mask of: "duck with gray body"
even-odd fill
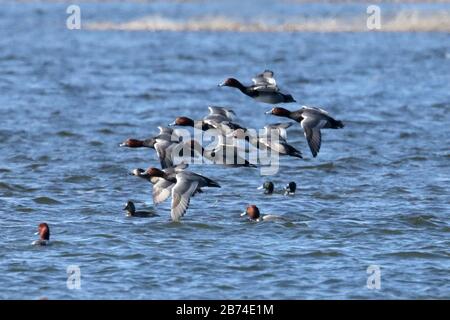
[[[173,221],[179,221],[180,219],[185,213],[190,203],[190,198],[197,193],[203,192],[201,188],[206,187],[215,187],[220,188],[220,185],[216,182],[206,177],[186,170],[187,165],[181,165],[179,166],[162,170],[155,168],[150,168],[145,171],[141,169],[137,169],[133,170],[133,175],[136,175],[149,181],[153,184],[153,198],[155,204],[162,202],[170,196],[172,197],[171,208],[171,217]]]
[[[195,152],[211,162],[211,163],[216,164],[222,165],[226,167],[247,167],[256,168],[257,166],[249,162],[245,157],[245,150],[240,150],[239,146],[226,144],[219,142],[217,145],[210,149],[206,150],[195,140],[191,140],[188,146],[190,150]]]
[[[304,133],[313,157],[316,157],[319,152],[321,145],[321,129],[339,129],[344,127],[343,121],[336,120],[329,115],[327,111],[319,108],[302,106],[304,107],[296,111],[290,111],[284,108],[276,107],[266,112],[266,114],[270,114],[281,117],[285,117],[299,122],[304,131]]]
[[[281,220],[287,220],[281,216],[269,214],[265,215],[261,215],[260,212],[259,208],[255,205],[249,205],[244,212],[240,215],[241,217],[245,216],[247,217],[249,221],[256,222],[268,221]]]
[[[143,148],[143,147],[155,149],[162,168],[167,168],[173,166],[173,155],[176,149],[180,144],[180,138],[176,132],[174,128],[158,127],[160,131],[159,134],[154,137],[142,140],[136,139],[128,139],[118,146],[124,147],[135,148]]]
[[[218,86],[226,86],[236,88],[246,95],[260,102],[271,104],[286,103],[296,102],[292,95],[285,93],[281,92],[276,83],[273,72],[269,70],[265,70],[263,73],[259,74],[252,79],[253,84],[249,86],[244,86],[241,82],[234,78],[229,78],[222,83]]]
[[[174,122],[170,123],[169,126],[180,126],[191,127],[199,129],[203,131],[214,130],[218,131],[220,135],[225,135],[235,130],[240,129],[245,129],[234,121],[235,114],[233,110],[221,107],[213,106],[209,106],[209,114],[200,120],[194,120],[188,117],[182,116],[176,118]]]
[[[265,131],[262,135],[258,136],[257,135],[249,134],[247,131],[237,130],[232,133],[231,136],[238,139],[245,139],[249,143],[255,147],[259,149],[264,149],[266,148],[280,155],[293,156],[293,157],[302,158],[301,152],[287,142],[286,137],[286,130],[292,123],[276,123],[278,124],[267,125],[264,127]]]

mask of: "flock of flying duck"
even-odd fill
[[[188,165],[183,162],[179,164],[174,163],[174,155],[178,155],[189,150],[189,157],[199,156],[215,164],[219,164],[229,167],[256,167],[256,164],[250,162],[240,155],[237,144],[228,144],[223,141],[228,138],[243,140],[257,148],[265,148],[280,155],[302,158],[301,152],[287,142],[286,129],[290,127],[293,123],[278,123],[265,126],[265,134],[248,134],[248,129],[235,122],[235,111],[222,107],[210,106],[208,115],[198,121],[187,117],[178,117],[167,127],[158,127],[160,131],[156,136],[144,140],[134,139],[128,139],[119,146],[131,148],[150,148],[155,150],[162,168],[151,167],[147,169],[135,168],[130,174],[146,180],[153,185],[152,195],[154,206],[159,204],[171,197],[171,219],[178,222],[188,208],[191,197],[198,193],[202,193],[205,187],[221,188],[219,184],[211,179],[196,173],[186,170]],[[300,110],[292,111],[276,106],[266,113],[276,116],[287,118],[299,123],[302,128],[313,157],[318,155],[321,145],[321,129],[338,129],[344,126],[342,122],[333,118],[323,109],[303,106]],[[278,88],[272,71],[267,70],[252,79],[253,85],[246,86],[234,78],[229,78],[219,85],[236,88],[246,95],[258,101],[270,104],[289,103],[296,102],[292,95],[283,92]],[[183,140],[178,134],[174,126],[183,127],[192,127],[203,131],[214,130],[218,135],[219,141],[214,147],[207,150],[197,141],[193,139]],[[131,216],[149,216],[157,214],[135,210],[134,203],[129,200],[124,209]],[[245,213],[250,220],[262,220],[257,206],[249,206]],[[296,186],[295,182],[291,182],[285,189],[285,194],[294,194]],[[273,183],[268,182],[263,185],[266,193],[272,193],[274,189]],[[277,139],[271,139],[270,133],[274,130],[277,134]]]
[[[171,220],[178,221],[184,215],[189,205],[191,197],[198,193],[202,193],[204,187],[213,187],[220,188],[219,184],[211,179],[185,169],[189,166],[185,163],[175,164],[173,156],[188,149],[191,157],[200,156],[215,164],[219,164],[229,167],[256,167],[256,165],[241,157],[236,144],[224,144],[224,138],[243,139],[258,149],[263,147],[279,155],[283,155],[302,158],[301,152],[287,142],[286,129],[290,127],[293,123],[278,123],[265,126],[265,133],[249,135],[247,129],[234,121],[235,111],[222,107],[210,106],[208,115],[199,120],[194,120],[187,117],[179,117],[168,127],[159,127],[160,132],[154,137],[142,140],[134,139],[128,139],[119,145],[131,148],[151,148],[155,150],[160,161],[161,169],[153,167],[146,170],[139,168],[133,170],[130,174],[149,181],[153,186],[153,204],[157,205],[171,197]],[[334,119],[323,109],[303,106],[300,110],[292,111],[279,107],[275,107],[265,113],[294,120],[301,126],[313,157],[318,155],[321,145],[321,129],[337,129],[345,127],[342,122]],[[278,88],[272,71],[267,70],[252,79],[253,85],[245,86],[235,78],[229,78],[219,85],[236,88],[246,95],[258,101],[270,104],[289,103],[296,102],[292,95],[283,92]],[[198,141],[191,139],[184,141],[172,126],[191,127],[205,131],[214,130],[218,134],[219,142],[213,149],[206,150]],[[249,220],[256,221],[270,220],[277,217],[272,215],[261,215],[259,209],[254,205],[249,205],[241,216],[247,216]],[[41,223],[38,228],[39,239],[32,244],[45,245],[49,243],[50,235],[50,229],[47,223]],[[143,217],[158,216],[153,212],[137,211],[133,202],[129,200],[124,208],[129,216],[139,216]],[[272,182],[265,182],[261,187],[267,195],[276,192]],[[295,194],[296,186],[295,182],[290,182],[282,192],[286,195]],[[277,132],[277,139],[271,139],[270,132]]]

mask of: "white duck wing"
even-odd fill
[[[154,206],[164,201],[171,195],[171,191],[175,183],[162,178],[158,178],[157,182],[153,185],[153,191],[152,193]]]
[[[277,86],[276,82],[274,78],[274,74],[273,72],[269,70],[265,70],[263,73],[259,74],[252,79],[252,81],[255,87],[271,87],[276,88]]]
[[[278,123],[266,125],[264,128],[265,130],[264,135],[269,135],[272,133],[269,131],[273,130],[277,130],[277,133],[281,139],[286,140],[287,140],[287,133],[286,129],[290,127],[293,124],[289,122],[285,122],[287,123]]]
[[[176,175],[177,182],[172,189],[171,217],[173,221],[179,221],[186,211],[189,206],[191,196],[192,196],[197,189],[198,185],[198,181],[193,181],[187,178],[181,173]]]
[[[328,115],[330,114],[325,110],[321,108],[316,107],[312,107],[304,106],[302,107],[304,115],[306,113],[321,115],[319,114]]]
[[[214,116],[219,115],[224,117],[231,121],[232,120],[233,120],[236,115],[234,111],[233,110],[222,107],[216,106],[209,106],[208,109],[209,109],[209,113],[208,116]]]

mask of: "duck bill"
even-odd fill
[[[256,189],[259,190],[260,190],[264,188],[264,185],[261,185],[261,186]]]
[[[175,120],[174,122],[173,122],[167,125],[170,126],[175,126],[176,124]]]
[[[239,215],[242,217],[248,214],[245,212],[243,212]]]
[[[269,110],[264,113],[266,114],[271,114],[272,112],[272,110]]]
[[[222,83],[220,83],[216,86],[221,87],[225,86],[225,84],[223,81]]]

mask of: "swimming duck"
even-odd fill
[[[145,178],[155,184],[153,186],[154,200],[156,192],[157,204],[165,200],[170,196],[172,197],[171,210],[171,217],[173,221],[179,221],[181,217],[185,214],[190,202],[190,199],[194,194],[203,192],[201,188],[206,187],[215,187],[220,188],[220,185],[216,182],[206,177],[183,169],[175,167],[164,170],[162,170],[155,168],[150,168],[144,172],[136,171],[141,177]]]
[[[134,203],[132,201],[128,201],[123,209],[127,211],[127,216],[134,217],[150,217],[159,216],[153,212],[143,211],[136,211]]]
[[[250,205],[245,209],[247,210],[240,215],[243,216],[247,216],[247,218],[251,221],[259,222],[263,221],[280,220],[284,220],[282,217],[274,215],[265,215],[261,216],[260,212],[257,206],[255,205]]]
[[[38,231],[35,235],[39,235],[39,240],[34,241],[32,244],[33,245],[40,245],[42,246],[49,245],[50,235],[50,231],[49,227],[47,223],[40,223],[38,226]]]
[[[342,121],[336,120],[329,115],[325,110],[319,108],[302,106],[302,108],[296,111],[290,111],[280,107],[276,107],[265,113],[267,114],[271,114],[276,116],[289,118],[298,122],[299,122],[304,131],[304,134],[306,138],[313,157],[316,157],[320,149],[321,143],[321,133],[320,129],[325,128],[337,129],[345,127]]]
[[[292,95],[286,93],[282,93],[278,87],[274,78],[274,74],[271,70],[266,70],[252,79],[253,85],[245,86],[240,82],[234,78],[228,78],[222,83],[218,86],[224,86],[233,87],[239,89],[243,93],[248,96],[258,101],[266,103],[271,104],[285,103],[296,102]]]
[[[258,189],[264,189],[264,194],[269,194],[269,195],[273,194],[274,190],[274,186],[273,182],[269,181],[265,181]]]
[[[284,195],[294,195],[296,190],[296,183],[292,181],[293,182],[289,182],[286,186],[284,190]]]
[[[257,148],[260,149],[263,147],[267,148],[281,155],[286,155],[295,157],[302,158],[301,152],[287,142],[286,137],[285,129],[292,124],[275,124],[271,125],[264,126],[265,132],[259,137],[255,135],[249,134],[245,131],[241,130],[235,130],[232,134],[233,137],[239,139],[244,139]],[[273,130],[277,130],[278,134],[274,134]]]

